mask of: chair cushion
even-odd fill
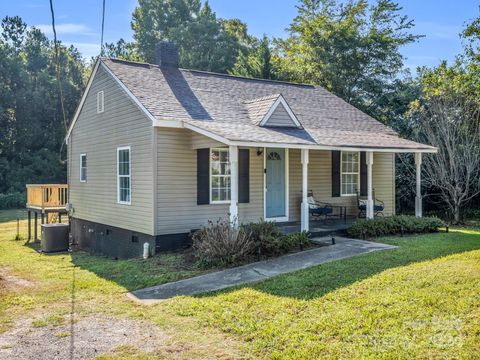
[[[310,210],[310,214],[315,215],[325,215],[333,213],[333,209],[332,208],[318,207],[314,209],[311,208]]]

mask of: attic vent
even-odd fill
[[[104,111],[104,91],[99,91],[97,94],[97,113],[103,113]]]

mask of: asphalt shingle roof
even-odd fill
[[[399,138],[394,131],[321,87],[283,82],[246,78],[206,72],[130,62],[108,58],[101,60],[157,120],[182,120],[202,129],[210,131],[232,141],[262,142],[315,145],[374,147],[412,149],[433,149],[432,147]],[[270,128],[257,126],[259,122],[280,94],[284,97],[304,129]]]

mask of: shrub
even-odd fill
[[[348,235],[357,238],[361,238],[364,233],[366,237],[375,237],[399,234],[403,231],[405,233],[425,233],[438,231],[438,228],[444,226],[444,222],[436,217],[428,217],[418,218],[413,216],[399,215],[400,216],[382,217],[371,219],[358,219],[347,231]]]
[[[303,232],[300,232],[284,235],[281,240],[283,244],[284,251],[288,251],[295,248],[299,248],[302,249],[310,243],[310,239],[309,238],[310,236],[308,232],[305,231],[301,231]]]
[[[24,193],[18,192],[11,192],[13,193],[1,194],[0,195],[0,209],[4,209],[21,208],[25,207],[26,200],[25,195]]]
[[[260,247],[260,250],[263,255],[268,255],[268,256],[281,254],[283,252],[282,237],[284,236],[281,230],[276,226],[275,222],[266,221],[262,219],[257,223],[253,222],[241,225],[241,227],[245,232],[250,233],[253,241],[254,241],[256,248]]]
[[[245,260],[249,255],[253,253],[255,246],[250,233],[241,228],[237,230],[233,227],[228,219],[221,219],[214,223],[209,221],[208,225],[197,231],[192,237],[193,244],[192,244],[194,252],[201,265],[205,267],[220,266],[226,266],[240,263]]]
[[[257,223],[251,222],[253,223],[242,224],[241,228],[246,232],[251,234],[252,239],[255,243],[257,250],[259,246],[261,254],[268,256],[273,256],[285,253],[295,248],[302,248],[309,243],[309,238],[308,233],[304,232],[285,235],[276,225],[275,222],[266,221],[262,219]]]

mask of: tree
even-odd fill
[[[462,212],[469,201],[480,194],[480,111],[478,105],[478,98],[472,96],[470,89],[462,80],[473,76],[458,59],[456,64],[450,68],[444,61],[439,67],[429,70],[424,68],[420,75],[420,82],[422,86],[422,94],[419,100],[412,103],[410,114],[414,132],[418,140],[429,143],[438,148],[438,153],[424,158],[424,177],[426,185],[438,191],[441,198],[448,207],[456,224],[462,220]]]
[[[262,40],[256,40],[251,44],[248,52],[240,53],[234,66],[230,73],[234,75],[257,78],[268,79],[275,79],[277,78],[274,70],[271,57],[270,40],[264,34]]]
[[[179,45],[180,59],[180,66],[187,68],[225,73],[234,66],[241,45],[237,36],[226,29],[225,22],[217,18],[207,1],[202,6],[200,0],[140,0],[138,5],[133,14],[132,28],[134,32],[134,39],[139,52],[144,61],[155,62],[155,45],[160,41],[171,41]]]
[[[135,43],[131,42],[127,42],[122,38],[115,43],[105,43],[103,51],[103,55],[107,57],[116,58],[131,61],[142,61],[142,57],[139,54]]]
[[[396,90],[393,82],[403,68],[403,57],[399,51],[400,47],[416,40],[420,37],[409,32],[414,25],[412,20],[399,14],[402,8],[390,0],[379,0],[370,7],[367,0],[349,1],[344,4],[334,0],[301,0],[298,9],[298,14],[289,28],[290,36],[284,40],[276,40],[276,51],[275,62],[279,64],[281,76],[296,81],[321,85],[355,106],[375,117],[382,114],[382,101],[387,97],[393,97]]]
[[[59,99],[54,57],[54,44],[37,28],[28,28],[20,17],[5,17],[2,22],[0,41],[0,187],[0,193],[25,192],[25,183],[33,182],[66,181],[66,164],[60,161],[60,150],[65,134],[64,120]],[[59,59],[61,67],[61,76],[67,120],[72,117],[82,93],[84,85],[86,67],[79,52],[73,47],[66,48],[60,45]]]

